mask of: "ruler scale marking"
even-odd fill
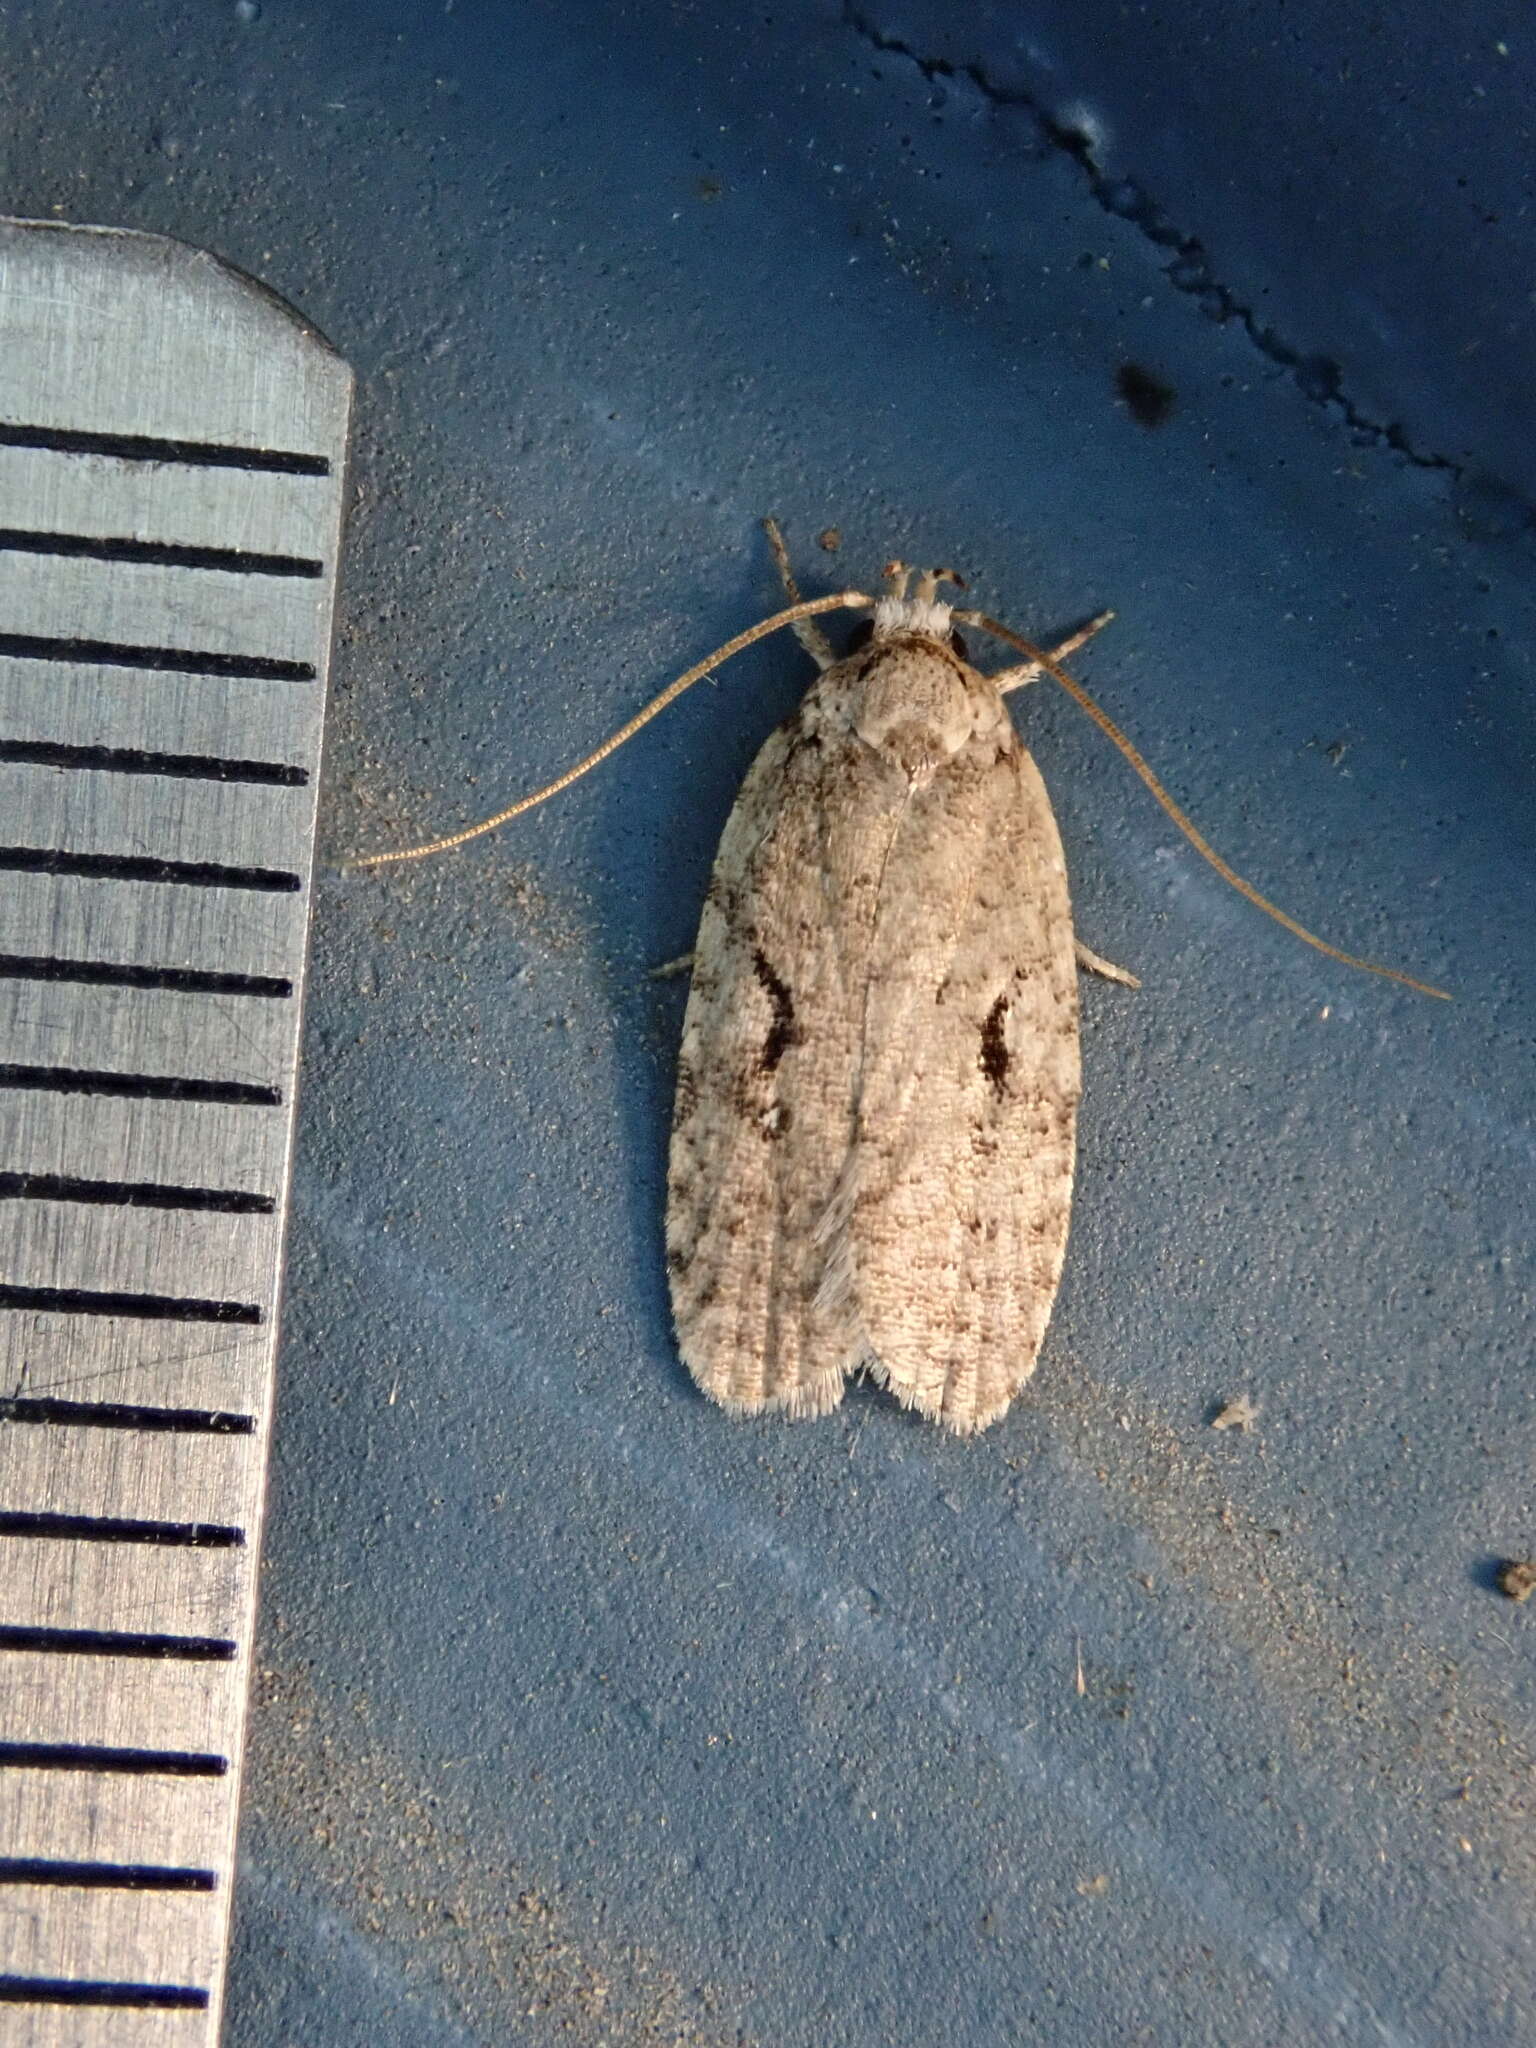
[[[227,573],[322,578],[325,566],[319,559],[161,541],[150,541],[31,528],[0,529],[0,550],[171,567],[217,570]]]
[[[281,1089],[247,1083],[162,1075],[146,1075],[0,1063],[0,1088],[45,1089],[67,1094],[125,1096],[134,1098],[269,1107],[280,1107],[283,1099]]]
[[[94,772],[148,775],[227,782],[245,782],[275,786],[302,787],[309,781],[309,771],[302,766],[272,762],[229,761],[206,755],[176,755],[137,749],[0,739],[0,765],[13,763]]]
[[[304,453],[179,440],[140,434],[118,434],[0,422],[0,444],[155,463],[272,471],[295,475],[329,477],[332,467],[326,458]]]
[[[54,1769],[93,1773],[153,1774],[174,1776],[221,1777],[229,1771],[228,1759],[218,1755],[183,1752],[128,1750],[76,1744],[0,1743],[0,1766],[15,1769]]]
[[[210,1523],[171,1523],[116,1517],[20,1512],[0,1512],[0,1535],[65,1540],[150,1543],[194,1547],[227,1547],[244,1545],[246,1535],[242,1529]],[[0,1752],[8,1746],[0,1743]]]
[[[197,252],[152,236],[0,222],[0,1124],[0,2048],[212,2048],[218,2033],[265,1470],[318,770],[350,397],[346,366],[280,302]]]

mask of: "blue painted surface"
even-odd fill
[[[1109,603],[1121,614],[1083,671],[1224,853],[1309,926],[1454,988],[1451,1008],[1333,968],[1226,892],[1064,699],[1032,691],[1019,712],[1057,799],[1084,937],[1144,976],[1142,993],[1088,986],[1082,1179],[1066,1283],[1037,1382],[1001,1428],[958,1444],[861,1391],[823,1425],[732,1424],[693,1396],[672,1352],[658,1255],[662,1160],[682,988],[646,971],[688,947],[715,840],[746,762],[808,678],[792,644],[746,655],[558,805],[445,862],[321,888],[229,2043],[735,2043],[1513,2043],[1532,2035],[1531,1616],[1491,1589],[1493,1562],[1536,1548],[1531,1505],[1532,825],[1530,445],[1510,377],[1477,385],[1430,316],[1369,332],[1315,198],[1333,188],[1383,302],[1419,264],[1439,306],[1482,276],[1442,124],[1416,129],[1414,227],[1307,143],[1344,109],[1372,162],[1401,130],[1401,99],[1345,94],[1339,69],[1285,58],[1278,8],[1247,15],[1267,65],[1223,64],[1224,95],[1202,124],[1187,83],[1218,29],[1206,15],[977,17],[1018,98],[906,55],[969,62],[920,11],[874,23],[803,2],[725,28],[709,10],[268,6],[259,10],[11,7],[6,207],[166,230],[218,249],[304,306],[359,370],[356,488],[324,819],[331,856],[451,827],[556,771],[775,597],[755,518],[780,513],[808,577],[829,588],[896,553],[959,561],[989,609],[1044,634]],[[1167,275],[1170,248],[1101,202],[1107,175],[1134,177],[1222,262],[1242,303],[1283,295],[1287,347],[1344,363],[1360,406],[1487,483],[1405,456]],[[1289,89],[1307,211],[1241,151]],[[1531,225],[1511,216],[1507,297],[1478,315],[1488,347],[1526,332]],[[1165,426],[1139,428],[1114,393],[1129,360],[1177,391]],[[1107,140],[1104,170],[1051,132],[1076,99]],[[1244,1390],[1263,1406],[1254,1434],[1212,1432],[1216,1404]],[[1344,8],[1327,31],[1358,67],[1376,32]],[[1424,11],[1412,33],[1444,55],[1462,32]],[[1179,156],[1196,182],[1160,202],[1153,175]],[[1513,178],[1514,136],[1477,146]]]

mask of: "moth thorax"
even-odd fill
[[[939,602],[884,595],[876,601],[874,608],[874,636],[877,640],[894,634],[906,632],[918,633],[945,643],[949,639],[951,628],[951,606]]]
[[[915,784],[926,784],[935,769],[967,743],[975,730],[975,708],[963,671],[950,656],[907,639],[866,659],[853,708],[853,724],[860,738],[894,764]]]

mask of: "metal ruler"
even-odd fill
[[[320,746],[351,388],[349,369],[287,305],[202,252],[149,235],[0,220],[0,2043],[5,2048],[204,2048],[218,2033],[269,1422]]]

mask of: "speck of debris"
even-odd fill
[[[1503,1564],[1496,1575],[1496,1582],[1501,1592],[1514,1601],[1524,1603],[1536,1590],[1536,1560],[1510,1560]]]
[[[835,526],[824,529],[818,536],[818,544],[825,552],[835,553],[840,549],[842,542],[841,530]]]
[[[1139,364],[1127,360],[1118,367],[1115,374],[1116,395],[1138,425],[1149,431],[1166,425],[1176,409],[1178,395],[1176,389]]]
[[[1210,1419],[1209,1427],[1221,1431],[1235,1429],[1246,1432],[1251,1430],[1262,1411],[1259,1405],[1247,1394],[1242,1394],[1224,1404]]]
[[[695,179],[694,188],[696,197],[702,201],[708,203],[718,200],[723,192],[723,182],[715,176],[705,175]]]
[[[1085,1897],[1096,1897],[1104,1895],[1109,1890],[1111,1881],[1108,1873],[1100,1873],[1092,1877],[1082,1880],[1076,1886],[1077,1893]]]

